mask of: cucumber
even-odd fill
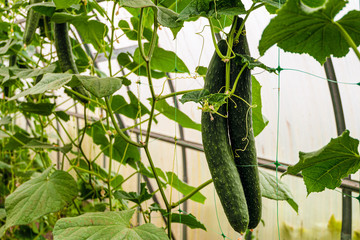
[[[28,46],[32,41],[35,35],[36,27],[37,29],[38,25],[41,15],[40,13],[36,12],[32,9],[30,9],[27,13],[27,15],[24,33],[23,38],[23,42],[25,46]],[[30,4],[32,4],[42,2],[42,0],[30,0]]]
[[[233,95],[232,100],[228,101],[228,121],[230,140],[238,172],[243,186],[249,213],[249,223],[248,228],[253,229],[258,225],[261,219],[262,203],[258,168],[257,163],[257,158],[254,135],[252,125],[252,113],[247,104]],[[234,94],[242,98],[251,105],[252,101],[251,82],[251,76],[250,69],[246,68],[240,77],[237,85]],[[242,33],[238,42],[234,43],[233,50],[236,53],[250,55],[246,37]],[[232,87],[243,65],[240,61],[231,60],[230,74],[230,85]],[[238,17],[237,24],[237,29],[239,28],[243,20]],[[243,140],[247,135],[247,140],[243,141]]]
[[[243,233],[247,230],[249,218],[248,210],[242,185],[238,173],[233,157],[228,135],[227,119],[217,114],[211,114],[208,112],[202,112],[201,122],[202,124],[202,138],[204,150],[208,165],[214,184],[216,190],[228,220],[235,231]],[[215,52],[209,65],[205,80],[204,88],[211,93],[217,93],[224,89],[225,83],[225,64]],[[226,55],[227,45],[225,41],[221,40],[218,45],[221,52]],[[221,115],[226,115],[226,105],[222,105],[218,111]]]
[[[56,22],[54,32],[55,30],[55,46],[58,58],[61,71],[64,72],[71,70],[71,72],[75,74],[79,74],[79,72],[75,63],[72,51],[72,48],[70,40],[68,33],[69,32],[68,25],[67,23],[57,23]],[[71,88],[75,91],[85,96],[90,97],[88,92],[87,92],[83,86],[78,86]],[[88,103],[88,100],[80,97],[76,96],[80,101],[84,103]]]

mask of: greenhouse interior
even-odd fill
[[[360,1],[352,0],[65,0],[0,0],[0,239],[111,240],[123,239],[136,240],[185,240],[189,239],[226,240],[360,240],[360,159],[359,150],[360,128]]]

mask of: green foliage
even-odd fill
[[[187,79],[193,70],[189,69],[186,62],[177,55],[181,50],[174,52],[161,48],[164,38],[160,30],[164,27],[169,28],[175,38],[184,25],[184,21],[190,24],[202,17],[208,18],[213,26],[213,32],[227,36],[235,15],[252,13],[238,0],[162,0],[157,2],[150,0],[126,0],[114,1],[114,8],[105,9],[103,3],[93,0],[55,0],[30,4],[26,1],[0,1],[0,213],[0,235],[5,239],[44,239],[52,234],[55,239],[110,239],[168,239],[164,230],[151,224],[152,213],[157,210],[171,223],[183,224],[192,229],[206,230],[206,226],[189,213],[169,211],[179,203],[171,201],[165,188],[173,188],[185,197],[180,202],[189,200],[204,204],[206,199],[199,191],[205,186],[191,186],[173,172],[166,172],[162,166],[157,166],[150,150],[152,126],[157,123],[157,118],[163,116],[186,128],[201,130],[200,125],[183,112],[167,103],[167,99],[174,95],[161,95],[154,87],[167,81],[168,73],[176,73]],[[265,5],[270,13],[277,14],[265,30],[259,48],[261,55],[275,43],[286,51],[309,54],[322,63],[328,55],[342,57],[352,48],[358,56],[356,48],[360,43],[360,11],[347,11],[340,20],[337,15],[346,4],[346,0],[287,0],[253,0],[255,8]],[[300,153],[300,162],[287,170],[290,175],[302,172],[309,193],[339,186],[342,178],[359,170],[358,140],[351,138],[346,131],[341,137],[334,139],[320,150],[310,153]],[[201,110],[217,116],[221,106],[226,105],[237,96],[222,92],[190,91],[179,100],[183,103],[191,101],[201,104]],[[298,206],[286,185],[271,174],[260,172],[262,195],[267,198],[287,201],[297,213]],[[65,55],[73,55],[75,60],[71,70],[63,73],[61,58],[65,52],[55,46],[56,35],[54,24],[69,24],[69,47]],[[269,122],[262,114],[261,87],[253,76],[252,81],[253,104],[252,109],[253,128],[255,135],[259,134]],[[21,18],[29,19],[28,11],[40,16],[40,22],[31,26],[34,33],[31,43],[24,47],[27,38]],[[241,61],[251,69],[257,67],[272,73],[276,70],[246,55],[236,55],[232,61]],[[90,93],[85,101],[73,103],[60,97],[64,91],[71,96],[71,89],[84,88]],[[138,190],[134,189],[126,190],[124,183],[138,174],[151,180],[152,188],[141,183]],[[147,223],[139,226],[129,222],[136,210],[130,210],[129,203],[136,204]],[[146,90],[151,93],[156,102],[154,109],[148,108],[138,91],[142,94]],[[147,57],[140,55],[140,46],[119,52],[125,38],[142,47]],[[148,208],[148,203],[153,196],[162,197],[163,208],[153,205]],[[84,117],[77,128],[70,129],[75,111],[78,117]],[[99,155],[88,154],[89,141],[98,146]],[[204,66],[198,66],[195,72],[204,77],[209,70]],[[132,15],[128,19],[118,14],[119,7]],[[338,223],[333,219],[329,224],[329,228],[338,230]],[[136,139],[133,132],[137,126],[141,131],[141,137]],[[113,161],[120,163],[115,169]],[[125,92],[121,85],[129,87]],[[55,162],[58,170],[53,169]],[[107,160],[100,164],[102,158]]]
[[[77,192],[76,183],[72,176],[66,172],[62,171],[55,171],[50,176],[51,166],[39,176],[26,182],[16,189],[13,193],[6,197],[5,204],[6,216],[7,218],[5,226],[7,228],[16,225],[28,224],[42,216],[46,215],[46,214],[58,211],[65,207],[68,204],[77,196]]]
[[[231,16],[243,14],[246,12],[243,4],[241,1],[233,0],[220,0],[216,1],[208,0],[192,0],[181,12],[179,16],[179,20],[188,20],[189,18],[202,16],[205,17],[213,17],[217,18],[221,15],[229,15]]]
[[[262,196],[269,199],[278,200],[283,200],[287,201],[292,208],[298,213],[298,204],[295,202],[293,197],[288,186],[275,177],[274,175],[269,173],[265,171],[260,170],[259,173],[260,179],[260,183]]]
[[[155,227],[154,225],[149,223],[141,225],[137,227],[131,227],[130,223],[129,223],[135,210],[125,210],[127,211],[113,212],[105,212],[87,213],[77,217],[60,219],[56,224],[54,230],[54,239],[62,239],[77,240],[79,237],[87,239],[109,239],[114,238],[118,239],[151,240],[164,240],[168,239],[164,231],[160,228]]]
[[[183,127],[186,128],[190,128],[196,130],[201,131],[201,124],[195,122],[187,115],[178,109],[169,105],[166,101],[167,100],[161,100],[156,102],[155,109],[157,110],[161,113],[166,117],[178,123]]]
[[[307,53],[313,57],[322,64],[325,62],[326,58],[332,55],[336,57],[343,57],[348,53],[351,46],[340,26],[350,35],[356,46],[360,45],[360,31],[354,29],[360,29],[360,12],[355,10],[348,13],[342,18],[336,21],[334,19],[341,9],[346,5],[346,1],[342,0],[329,0],[324,7],[313,9],[304,9],[301,5],[300,0],[288,0],[284,6],[278,12],[277,16],[271,20],[270,24],[265,29],[259,44],[259,51],[262,56],[271,46],[275,44],[286,51],[297,53]]]
[[[141,205],[141,203],[152,198],[152,195],[148,193],[148,190],[146,189],[146,185],[145,183],[141,183],[141,187],[140,192],[138,195],[136,192],[132,192],[118,191],[114,192],[114,197],[117,199],[122,200],[120,199],[127,200],[133,202],[138,205]]]
[[[300,172],[302,173],[308,194],[312,192],[322,192],[325,188],[334,189],[340,186],[341,180],[349,175],[357,172],[360,168],[360,158],[358,150],[359,140],[350,137],[348,129],[341,136],[334,138],[324,147],[316,151],[307,153],[301,152],[299,154],[300,161],[295,165],[289,167],[285,174],[296,174]]]
[[[171,172],[166,172],[167,180],[169,185],[174,188],[178,191],[184,195],[186,195],[188,194],[196,188],[191,186],[190,186],[179,179],[179,178],[175,173]],[[196,202],[203,203],[205,202],[206,198],[207,197],[203,196],[200,192],[195,193],[190,199]]]
[[[252,76],[252,105],[255,106],[252,110],[252,116],[254,135],[255,137],[262,132],[262,130],[266,127],[269,122],[266,117],[262,114],[262,110],[261,91],[261,86],[254,76]]]
[[[165,50],[159,47],[155,47],[154,52],[152,58],[156,59],[156,62],[155,60],[151,61],[151,68],[155,70],[157,70],[161,72],[172,72],[189,73],[189,71],[186,65],[185,64],[174,52]],[[139,48],[135,51],[133,59],[139,64],[144,64],[144,60],[140,57],[140,53]],[[149,44],[145,43],[147,44],[144,44],[144,52],[148,52],[149,48]]]

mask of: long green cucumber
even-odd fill
[[[54,32],[55,30],[55,46],[59,62],[60,67],[62,72],[67,72],[65,71],[71,70],[73,74],[78,74],[79,72],[75,63],[72,51],[72,48],[70,40],[68,33],[69,31],[68,24],[66,23],[57,23],[56,22]],[[87,92],[83,86],[78,86],[71,88],[75,91],[87,97],[89,97],[89,93]],[[88,100],[77,96],[77,97],[80,101],[84,103],[88,103]]]
[[[23,38],[23,43],[27,46],[31,43],[34,37],[41,15],[40,13],[36,12],[31,8],[27,13],[25,28]],[[30,0],[30,4],[32,4],[42,2],[42,0]]]
[[[242,185],[237,171],[228,137],[227,119],[215,113],[203,112],[201,117],[202,129],[202,138],[204,150],[210,171],[215,187],[228,220],[236,232],[243,233],[247,230],[249,218],[246,201]],[[217,93],[224,89],[225,83],[225,64],[215,52],[210,62],[206,76],[204,88],[211,93]],[[221,52],[226,55],[227,45],[223,39],[218,45]],[[221,115],[226,115],[226,105],[223,105],[218,111]]]
[[[262,203],[256,150],[255,146],[255,142],[252,125],[252,114],[250,106],[248,104],[252,105],[252,97],[251,74],[249,68],[245,68],[238,81],[234,94],[242,98],[242,100],[233,95],[232,100],[228,101],[228,122],[230,139],[236,165],[240,176],[244,191],[249,213],[249,223],[248,228],[253,229],[258,225],[261,219]],[[241,34],[238,42],[234,42],[233,51],[236,53],[249,55],[249,50],[246,36]],[[231,60],[230,74],[230,86],[233,86],[236,79],[243,65],[240,61]],[[237,29],[239,28],[242,22],[242,18],[238,18],[237,23]],[[243,100],[247,102],[246,104]]]

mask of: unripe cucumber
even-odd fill
[[[254,135],[252,125],[252,111],[248,104],[252,105],[252,90],[250,69],[246,68],[241,75],[235,90],[234,94],[240,97],[248,103],[246,103],[233,95],[232,100],[228,101],[228,122],[230,139],[236,165],[243,186],[249,213],[249,229],[254,229],[259,223],[261,219],[262,204],[259,175],[258,169]],[[236,53],[250,55],[246,36],[241,34],[238,42],[234,42],[233,51]],[[243,65],[240,61],[231,60],[231,65],[230,86],[233,86],[236,79]],[[242,22],[242,18],[238,18],[237,23],[237,29],[239,28]]]
[[[244,233],[248,226],[249,216],[245,197],[243,189],[233,157],[232,151],[229,142],[228,134],[227,119],[215,113],[203,112],[201,120],[202,126],[202,138],[204,150],[210,172],[212,176],[213,182],[227,218],[234,230],[240,233]],[[211,93],[217,93],[224,89],[225,83],[225,64],[215,52],[209,65],[205,80],[204,88]],[[223,39],[218,45],[221,52],[226,55],[227,45]],[[226,115],[226,105],[223,105],[218,111],[221,115]]]
[[[41,14],[37,12],[36,12],[31,8],[27,13],[25,28],[23,38],[23,43],[27,46],[31,43],[34,37],[36,30],[36,29],[38,26],[39,20],[41,16]],[[42,0],[30,0],[30,4],[32,4],[42,2]]]
[[[63,73],[69,70],[70,70],[75,74],[79,73],[73,57],[72,48],[70,40],[68,33],[69,32],[68,25],[67,23],[56,23],[55,26],[55,46],[59,62],[60,67]],[[71,88],[75,91],[85,96],[90,97],[88,92],[87,92],[83,86],[78,86]],[[88,100],[77,96],[77,97],[80,101],[84,103],[88,103]]]

